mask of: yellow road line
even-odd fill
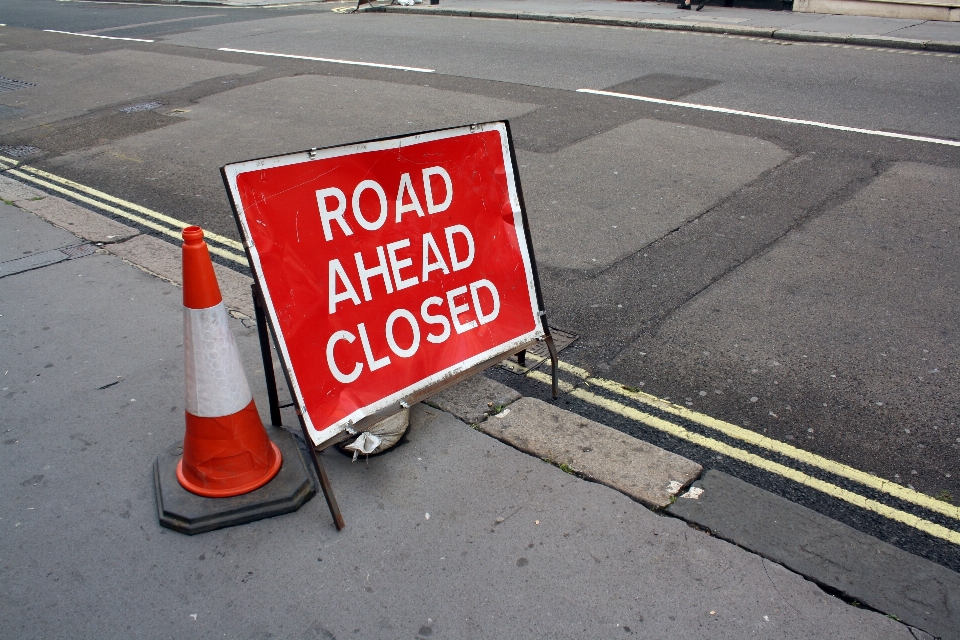
[[[799,471],[686,429],[678,425],[643,412],[637,409],[592,393],[582,388],[576,388],[565,382],[562,389],[571,396],[692,443],[817,490],[825,494],[917,529],[935,537],[960,545],[960,533],[943,526],[896,509],[803,473]],[[552,384],[551,376],[539,371],[531,371],[527,376],[544,384]]]
[[[67,188],[27,174],[19,170],[9,169],[8,173],[22,179],[59,192],[108,212],[113,213],[171,237],[180,240],[180,231],[189,224],[177,222],[182,226],[178,230],[171,229],[153,221],[90,198]],[[210,252],[245,266],[249,265],[245,256],[233,253],[215,246],[207,245]]]
[[[82,191],[103,200],[114,203],[153,218],[182,229],[191,224],[136,204],[124,200],[87,186],[29,166],[22,166],[21,169],[35,175],[71,188]],[[205,239],[212,240],[242,253],[244,249],[241,243],[232,239],[204,230]]]
[[[632,392],[619,383],[592,376],[585,370],[561,361],[558,368],[591,384],[720,432],[728,436],[777,453],[859,483],[870,488],[955,519],[960,520],[960,508],[932,497],[841,463],[826,458],[724,421],[702,414],[642,392]]]

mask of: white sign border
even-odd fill
[[[271,322],[298,411],[311,438],[316,446],[331,439],[362,419],[397,404],[421,389],[429,388],[499,355],[508,353],[545,335],[537,296],[532,263],[525,235],[525,227],[516,185],[514,159],[511,155],[506,122],[490,122],[347,145],[307,151],[228,164],[222,170],[243,236],[243,242],[265,301],[266,310]],[[282,329],[277,316],[255,244],[237,187],[237,177],[244,173],[369,152],[393,149],[455,137],[492,131],[496,129],[500,134],[506,181],[525,273],[535,328],[529,332],[416,382],[411,385],[354,412],[322,430],[316,429],[305,404]]]

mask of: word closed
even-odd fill
[[[310,435],[317,445],[359,420],[501,354],[505,354],[543,335],[505,125],[489,124],[229,165],[223,169],[293,388]]]

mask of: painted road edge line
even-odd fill
[[[27,174],[17,169],[7,169],[6,173],[48,189],[62,193],[74,199],[130,220],[148,228],[178,240],[180,239],[180,231],[173,229],[107,204],[100,202],[64,187]],[[208,246],[211,253],[245,266],[249,266],[246,257],[214,246]],[[184,227],[189,225],[183,223]]]
[[[863,134],[937,144],[960,147],[960,141],[922,136],[858,128],[813,121],[784,117],[699,104],[667,100],[621,93],[590,89],[577,89],[577,92],[603,96],[634,100],[652,103],[693,109],[769,120]]]
[[[355,61],[296,55],[259,51],[228,48],[218,48],[219,51],[277,57],[294,59],[316,61],[349,65],[372,67],[427,73],[435,73],[435,70],[422,68]]]
[[[753,431],[674,404],[644,392],[628,390],[620,383],[592,376],[585,370],[561,361],[558,365],[560,369],[577,377],[590,384],[696,423],[752,445],[786,456],[873,489],[960,521],[960,508],[927,495],[857,469],[757,433]]]
[[[571,396],[689,442],[817,490],[827,495],[909,526],[935,537],[960,545],[960,532],[888,506],[781,464],[766,459],[760,456],[707,437],[613,400],[608,399],[564,382],[562,389]],[[543,384],[552,384],[552,377],[539,371],[531,371],[527,376]]]
[[[117,37],[80,33],[55,30],[45,29],[44,32],[54,33],[78,36],[113,40],[130,41],[150,43],[156,42],[154,40],[148,39]]]
[[[57,182],[67,187],[82,191],[102,200],[114,203],[176,227],[182,229],[191,224],[103,192],[93,188],[23,164],[19,168],[40,177]],[[212,240],[243,253],[243,246],[240,242],[215,233],[204,230],[205,239]]]

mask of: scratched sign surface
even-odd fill
[[[226,165],[223,172],[256,277],[260,283],[298,407],[313,441],[318,445],[364,418],[543,336],[506,123],[491,123]]]

